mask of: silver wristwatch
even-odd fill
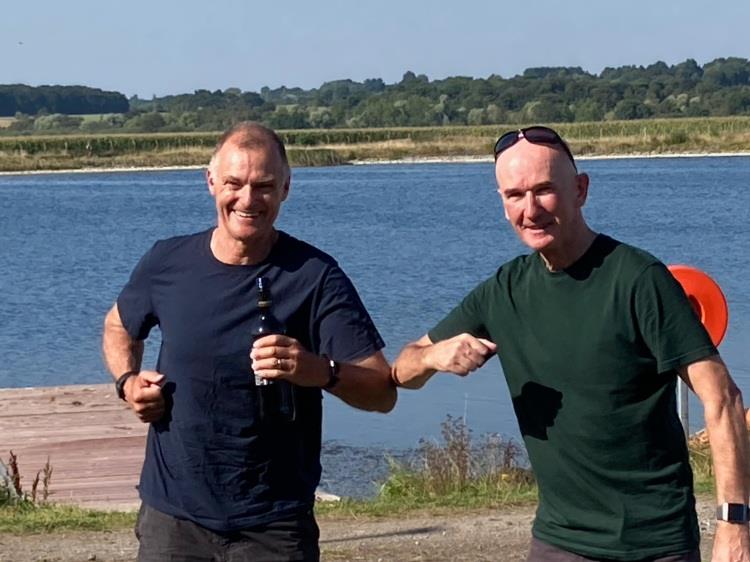
[[[744,524],[750,521],[748,512],[750,508],[746,504],[732,503],[723,503],[717,507],[716,514],[717,520],[732,523]]]

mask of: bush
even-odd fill
[[[381,488],[381,497],[388,499],[398,499],[423,503],[456,502],[457,498],[464,497],[459,503],[475,503],[511,502],[528,499],[535,494],[535,482],[532,472],[527,468],[522,447],[510,439],[505,439],[496,434],[486,435],[478,445],[473,444],[470,430],[462,419],[448,416],[442,424],[442,442],[421,440],[415,460],[405,464],[390,460],[390,476]]]

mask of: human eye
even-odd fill
[[[270,193],[274,191],[275,185],[273,182],[261,182],[263,183],[258,183],[253,186],[256,189],[261,193],[265,194]]]
[[[547,184],[539,187],[535,190],[536,194],[539,195],[545,195],[549,194],[554,193],[555,190],[553,185],[551,184]]]

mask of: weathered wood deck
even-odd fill
[[[10,450],[17,456],[22,488],[29,490],[37,472],[43,468],[48,458],[53,469],[50,485],[50,500],[59,503],[70,503],[86,507],[108,509],[135,509],[139,501],[135,487],[139,477],[148,426],[138,421],[127,405],[116,397],[112,384],[98,384],[35,388],[0,389],[0,460],[7,464]]]

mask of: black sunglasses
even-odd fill
[[[494,157],[496,162],[501,153],[516,144],[519,140],[524,139],[533,144],[552,145],[561,147],[570,160],[576,170],[577,170],[574,158],[568,146],[556,131],[550,128],[542,126],[532,126],[518,130],[509,131],[500,136],[494,147]]]

